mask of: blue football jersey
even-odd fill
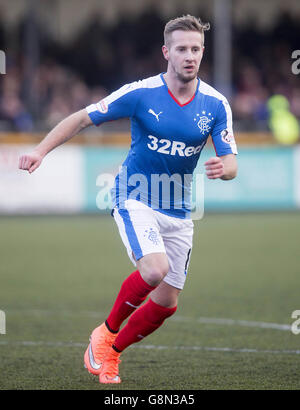
[[[191,100],[184,104],[180,104],[169,90],[162,74],[125,85],[97,103],[89,105],[86,109],[92,121],[97,126],[104,122],[127,117],[131,119],[131,146],[127,156],[116,178],[112,193],[115,205],[120,207],[125,200],[130,198],[139,200],[156,210],[178,218],[189,218],[191,210],[190,196],[193,172],[197,164],[200,154],[210,135],[217,155],[238,154],[233,134],[231,109],[226,98],[212,87],[199,79],[195,94]]]

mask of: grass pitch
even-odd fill
[[[177,313],[159,330],[124,352],[120,369],[123,384],[108,387],[110,391],[125,390],[280,389],[299,389],[300,336],[292,333],[290,327],[295,320],[291,318],[292,312],[300,309],[299,288],[299,249],[300,215],[296,213],[205,215],[203,220],[195,222],[194,246],[186,286],[180,297]],[[112,218],[101,216],[74,216],[70,217],[0,217],[0,248],[1,258],[0,309],[6,314],[6,335],[0,335],[0,389],[105,390],[107,386],[100,385],[97,378],[89,375],[83,367],[83,356],[91,330],[106,318],[122,281],[134,269],[128,258]]]

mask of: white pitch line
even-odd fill
[[[300,350],[272,350],[266,349],[242,348],[216,347],[198,346],[186,346],[148,345],[144,344],[138,345],[139,344],[128,347],[132,348],[150,350],[171,350],[194,351],[204,351],[219,352],[242,353],[250,353],[277,354],[283,354],[300,355]],[[35,347],[39,346],[50,347],[64,347],[68,348],[72,347],[81,348],[86,348],[87,343],[67,342],[58,342],[36,341],[0,341],[0,346],[16,346]]]
[[[242,320],[227,318],[216,318],[200,317],[195,319],[191,318],[183,317],[179,316],[177,317],[175,316],[172,320],[181,322],[188,321],[194,321],[198,323],[210,324],[225,325],[238,326],[253,327],[271,329],[286,331],[291,331],[291,325],[266,322],[252,321]]]
[[[218,318],[200,317],[196,318],[180,316],[174,315],[169,321],[187,322],[191,322],[205,324],[225,325],[236,326],[251,327],[258,328],[279,330],[284,331],[291,331],[291,325],[285,324],[281,324],[270,322],[251,321],[245,320],[236,319],[228,318]],[[29,315],[45,316],[58,315],[62,317],[67,316],[82,316],[101,319],[106,316],[104,312],[90,311],[82,311],[78,312],[74,311],[58,311],[44,310],[30,309],[28,310],[7,310],[7,314],[12,313],[17,313]]]

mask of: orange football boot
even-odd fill
[[[89,372],[95,375],[99,375],[101,370],[104,358],[108,350],[112,346],[117,335],[117,333],[113,333],[109,331],[104,322],[98,327],[94,329],[90,337],[90,342],[85,352],[84,357],[84,362],[85,366]]]
[[[121,380],[119,374],[119,364],[121,361],[119,358],[121,353],[116,352],[113,348],[110,348],[105,356],[101,369],[101,371],[99,377],[99,382],[108,384],[110,383],[112,384],[121,383]]]

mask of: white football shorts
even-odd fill
[[[131,261],[136,267],[136,261],[148,254],[160,252],[167,254],[169,265],[169,271],[163,280],[168,284],[179,289],[183,289],[186,278],[188,268],[192,249],[193,231],[194,225],[192,219],[183,219],[172,217],[152,209],[146,205],[136,200],[130,199],[125,201],[125,206],[122,208],[114,208],[113,215],[119,230],[120,235],[125,246]]]

